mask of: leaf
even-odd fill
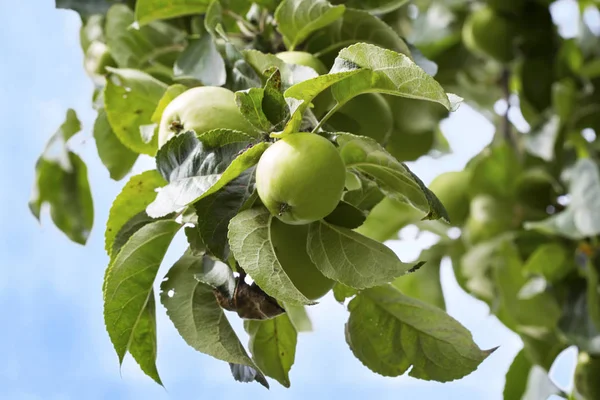
[[[517,296],[522,287],[528,282],[523,273],[523,265],[515,243],[505,239],[497,248],[492,261],[492,273],[495,280],[500,298],[500,308],[499,315],[503,315],[502,322],[507,321],[521,331],[542,333],[551,331],[556,327],[560,314],[560,309],[557,301],[551,294],[544,292],[527,299],[521,299]]]
[[[264,96],[262,102],[262,108],[267,118],[276,129],[280,129],[290,116],[289,107],[282,92],[283,84],[280,70],[275,68],[271,68],[272,73],[267,80],[264,89]]]
[[[476,161],[472,167],[472,177],[470,183],[470,193],[473,197],[476,194],[488,194],[497,198],[510,198],[514,196],[518,181],[516,178],[521,174],[522,170],[521,165],[514,150],[508,144],[503,144],[483,151],[483,155]]]
[[[156,312],[155,300],[154,295],[154,290],[152,289],[149,296],[146,305],[140,315],[134,329],[129,347],[129,351],[145,373],[159,384],[163,385],[156,366],[157,352]]]
[[[333,290],[334,297],[338,302],[342,303],[348,298],[355,296],[358,292],[356,289],[349,287],[338,282],[337,281],[334,285]]]
[[[446,249],[441,245],[436,245],[426,250],[422,251],[418,259],[426,262],[419,269],[404,276],[396,278],[392,283],[394,287],[406,295],[437,307],[443,310],[446,309],[444,297],[441,284],[440,272],[441,262]]]
[[[360,70],[360,72],[332,86],[332,93],[338,104],[338,108],[354,97],[366,92],[377,92],[409,98],[437,102],[453,112],[458,106],[459,100],[450,99],[440,84],[412,61],[408,56],[370,44],[358,43],[340,50],[330,73],[355,70]]]
[[[306,298],[293,284],[283,269],[276,256],[270,237],[270,229],[272,217],[266,208],[261,207],[243,211],[233,218],[229,225],[229,244],[235,258],[243,269],[263,291],[281,302],[299,305],[306,304],[313,304],[313,302]]]
[[[525,229],[534,229],[541,232],[565,237],[576,240],[600,234],[600,176],[597,165],[590,159],[580,159],[573,168],[570,175],[571,179],[569,187],[570,202],[566,209],[542,221],[536,222],[525,223]]]
[[[191,40],[185,50],[179,56],[174,65],[174,78],[181,82],[188,82],[191,84],[200,84],[206,86],[223,86],[226,82],[226,74],[225,63],[222,56],[218,51],[212,38],[210,35],[203,35],[199,39]]]
[[[196,350],[220,360],[257,368],[249,357],[218,303],[211,287],[195,279],[196,274],[204,274],[203,260],[207,259],[193,256],[187,251],[170,269],[162,283],[160,297],[169,317],[177,330],[187,344]]]
[[[356,177],[360,183],[360,188],[355,190],[350,190],[344,194],[343,199],[346,202],[364,211],[372,211],[385,197],[375,182],[365,178],[362,175],[349,172],[348,173]]]
[[[529,360],[534,364],[538,365],[549,372],[555,360],[561,352],[567,348],[567,345],[563,337],[560,337],[556,330],[555,331],[541,335],[535,338],[524,334],[520,335],[524,345],[523,349],[526,353]]]
[[[150,170],[131,177],[113,203],[110,210],[105,233],[105,250],[109,256],[112,254],[113,244],[117,235],[126,223],[134,217],[145,210],[148,204],[152,202],[156,196],[155,189],[165,184],[164,179],[160,176],[156,170]]]
[[[419,379],[447,382],[464,377],[474,371],[495,349],[483,351],[474,343],[470,332],[454,319],[440,309],[404,295],[389,285],[364,290],[349,303],[350,317],[346,325],[346,339],[354,355],[366,366],[373,371],[384,376],[401,376],[413,365],[409,375]]]
[[[350,229],[355,229],[362,225],[366,218],[364,213],[360,210],[349,203],[342,201],[340,201],[334,211],[324,218],[325,221],[331,224],[343,227]]]
[[[114,132],[122,143],[135,152],[142,154],[155,155],[157,150],[157,137],[154,133],[158,126],[152,122],[152,116],[167,87],[166,85],[149,75],[137,70],[129,69],[111,69],[107,80],[107,84],[104,90],[104,103],[107,117]],[[145,135],[146,129],[153,134]]]
[[[561,125],[559,116],[553,115],[552,117],[539,124],[535,125],[530,133],[524,137],[525,147],[530,154],[537,156],[549,162],[553,162],[555,155],[555,145],[558,138]]]
[[[152,287],[162,260],[175,234],[181,226],[173,221],[158,221],[145,226],[135,233],[123,247],[111,264],[105,278],[104,315],[106,327],[121,364],[127,351],[130,351],[143,370],[160,384],[159,375],[153,376],[152,372],[156,371],[155,358],[148,357],[147,351],[155,353],[150,347],[148,341],[156,343],[155,334],[155,329],[151,329],[153,321],[147,308],[150,297],[153,293]],[[148,334],[155,337],[148,338]]]
[[[592,311],[594,306],[589,303],[590,298],[586,281],[579,281],[569,286],[567,295],[564,303],[561,317],[558,323],[559,328],[570,344],[578,346],[580,350],[596,355],[600,354],[600,329],[596,325],[592,317]]]
[[[368,11],[374,14],[384,14],[389,13],[396,10],[406,4],[409,0],[348,0],[344,2],[346,6],[352,9],[360,9]],[[346,10],[349,11],[355,11],[353,10]]]
[[[38,159],[36,163],[36,174],[33,191],[29,203],[30,212],[40,221],[41,208],[47,202],[50,207],[50,215],[55,225],[74,242],[82,244],[86,243],[93,225],[94,215],[93,202],[87,176],[87,168],[84,162],[74,153],[68,150],[66,143],[71,137],[81,130],[81,124],[74,110],[69,109],[66,114],[66,120],[49,140],[42,155]]]
[[[135,10],[136,21],[141,25],[143,25],[157,19],[168,19],[185,15],[198,14],[204,13],[211,1],[207,0],[137,0]]]
[[[236,91],[235,96],[236,102],[242,114],[250,123],[261,131],[266,132],[270,131],[272,127],[271,123],[268,119],[263,110],[264,89],[260,88],[251,88],[244,91]]]
[[[186,34],[168,23],[160,21],[153,22],[138,29],[134,25],[135,21],[133,12],[128,6],[118,4],[112,6],[107,13],[105,25],[106,44],[110,48],[112,56],[120,68],[151,69],[152,66],[160,66],[172,58],[172,54],[176,54],[181,51],[186,39]],[[165,67],[170,69],[172,65],[170,60]]]
[[[84,20],[93,15],[98,14],[105,14],[112,5],[116,3],[122,3],[126,0],[55,0],[56,8],[61,9],[70,9],[79,13]]]
[[[538,247],[532,255],[528,258],[524,268],[525,273],[534,274],[543,276],[546,280],[553,283],[561,280],[574,268],[574,263],[571,262],[573,255],[567,248],[558,243],[547,243]]]
[[[255,167],[251,167],[242,173],[236,178],[230,182],[217,192],[198,201],[194,205],[198,218],[197,229],[203,242],[206,246],[208,253],[216,257],[222,261],[226,261],[229,256],[229,245],[227,239],[229,223],[234,216],[238,214],[243,207],[251,198],[254,192],[254,186],[255,180],[254,175],[255,171]]]
[[[151,217],[159,217],[175,211],[214,193],[236,178],[243,172],[256,164],[262,154],[270,144],[265,142],[259,143],[247,149],[249,142],[225,143],[221,146],[200,141],[193,132],[187,132],[174,137],[161,148],[157,156],[157,168],[169,183],[160,190],[154,202],[149,205],[146,210]],[[236,131],[223,130],[209,131],[215,137],[223,136],[222,140],[226,139],[227,132],[237,134]]]
[[[265,82],[272,74],[272,68],[277,68],[280,72],[281,76],[282,88],[284,90],[296,84],[319,76],[317,72],[312,68],[301,65],[293,64],[288,64],[273,54],[266,54],[254,49],[250,50],[243,50],[242,52],[244,59],[254,70],[257,74],[263,77]]]
[[[364,224],[356,229],[357,232],[370,238],[382,242],[392,239],[397,236],[398,232],[404,227],[417,222],[422,219],[424,214],[409,204],[400,202],[391,198],[385,198],[375,206],[368,215]]]
[[[98,113],[94,126],[93,133],[99,156],[102,162],[108,170],[110,175],[111,179],[118,181],[127,175],[137,160],[138,155],[122,144],[112,129],[108,121],[105,110],[101,109]]]
[[[163,113],[168,104],[172,101],[178,96],[183,93],[188,89],[187,86],[180,84],[175,84],[168,87],[159,101],[157,106],[152,115],[151,120],[154,123],[159,124],[162,118]]]
[[[336,139],[341,156],[345,163],[347,168],[361,174],[370,179],[374,180],[385,194],[392,199],[409,204],[427,214],[424,219],[438,219],[443,218],[448,222],[449,218],[445,209],[433,192],[429,190],[417,176],[413,174],[405,164],[399,162],[392,156],[378,143],[374,139],[348,134],[337,133]]]
[[[339,18],[344,14],[345,8],[343,5],[333,6],[326,0],[283,0],[277,8],[274,15],[278,30],[283,36],[287,46],[291,50],[301,43],[313,32],[330,24]]]
[[[306,43],[307,51],[326,59],[329,66],[333,62],[335,57],[341,48],[360,42],[368,43],[411,56],[411,53],[407,45],[391,27],[379,18],[365,11],[354,9],[362,7],[352,7],[346,9],[342,17],[326,27],[312,35]]]
[[[289,374],[288,374],[294,362],[297,342],[297,331],[286,314],[283,314],[275,318],[261,321],[250,320],[244,322],[244,326],[250,337],[249,348],[258,367],[268,376],[275,379],[285,387],[290,388]]]
[[[311,259],[324,276],[348,286],[359,289],[368,288],[386,283],[395,278],[404,274],[411,269],[414,265],[401,262],[396,254],[390,249],[381,243],[368,238],[346,228],[335,226],[323,221],[318,221],[310,225],[307,249]]]
[[[503,394],[505,400],[530,400],[547,399],[554,395],[561,393],[560,389],[554,384],[544,369],[531,363],[528,359],[524,350],[517,354],[506,375],[506,381]]]
[[[285,304],[286,313],[297,332],[311,332],[313,329],[311,320],[306,310],[305,306],[289,304]]]

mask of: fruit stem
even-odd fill
[[[344,104],[337,103],[319,122],[315,128],[313,129],[311,133],[316,133],[332,115],[340,109],[343,105]]]

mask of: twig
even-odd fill
[[[513,149],[516,149],[517,144],[513,135],[511,124],[509,119],[510,105],[510,71],[508,68],[504,68],[502,72],[501,81],[501,85],[503,92],[504,99],[506,103],[506,110],[503,117],[502,121],[501,126],[502,133],[505,140]]]

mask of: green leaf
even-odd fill
[[[384,149],[381,145],[371,138],[339,133],[336,138],[341,156],[345,163],[347,168],[375,181],[387,196],[401,202],[407,203],[420,210],[426,214],[425,219],[438,219],[443,218],[448,222],[449,218],[445,209],[441,202],[405,164],[399,162]]]
[[[145,226],[135,233],[123,247],[111,264],[105,277],[104,314],[106,327],[121,364],[128,349],[145,372],[160,384],[159,374],[153,375],[152,371],[156,371],[155,358],[148,357],[148,353],[155,355],[155,329],[151,329],[155,319],[147,307],[153,292],[152,288],[161,262],[175,234],[181,226],[173,221],[158,221]],[[154,349],[150,349],[150,343],[154,343]]]
[[[570,174],[571,178],[569,188],[570,202],[566,209],[540,222],[530,222],[525,224],[525,229],[534,229],[544,233],[552,234],[569,238],[575,240],[600,234],[600,175],[596,163],[590,159],[580,159],[573,168]]]
[[[142,154],[155,155],[157,150],[157,135],[154,135],[158,125],[152,122],[152,115],[168,86],[152,77],[138,70],[128,69],[111,69],[107,80],[107,84],[104,90],[104,103],[107,116],[114,133],[123,144],[135,152]]]
[[[344,14],[345,8],[343,5],[333,6],[326,0],[283,0],[277,8],[274,15],[278,30],[283,36],[287,46],[291,50],[304,41],[311,33],[324,27],[330,24],[339,18]]]
[[[240,382],[247,383],[251,382],[256,381],[269,390],[269,386],[268,382],[263,374],[255,368],[245,365],[229,363],[232,374],[235,380]]]
[[[265,82],[272,74],[272,69],[275,68],[280,71],[282,86],[284,90],[298,83],[317,77],[318,73],[312,68],[301,65],[286,63],[274,54],[266,54],[256,50],[243,50],[242,52],[244,59],[254,70],[258,75],[262,76]]]
[[[99,112],[94,125],[93,134],[100,159],[109,172],[111,179],[116,180],[120,180],[127,175],[137,160],[138,154],[125,147],[120,141],[110,126],[105,110],[101,109]]]
[[[340,201],[334,211],[324,218],[325,221],[331,224],[343,227],[350,229],[354,229],[360,227],[364,222],[366,217],[364,213],[359,209],[349,203],[342,201]]]
[[[345,3],[346,6],[353,9],[359,9],[368,11],[374,14],[384,14],[389,13],[396,10],[406,4],[409,0],[346,0]],[[355,11],[353,10],[346,10],[349,11]]]
[[[289,319],[294,326],[297,332],[311,332],[313,329],[311,320],[306,310],[306,307],[301,305],[285,304],[286,313]]]
[[[596,355],[600,354],[600,329],[594,321],[593,315],[594,305],[590,303],[589,283],[586,281],[579,281],[569,286],[561,317],[558,324],[561,332],[567,339],[569,343],[578,346],[580,350]]]
[[[420,211],[409,204],[400,202],[391,198],[385,198],[373,208],[367,217],[364,224],[357,228],[356,231],[374,240],[382,242],[392,239],[397,236],[398,232],[404,227],[417,222],[423,218],[424,214]]]
[[[292,283],[277,258],[271,239],[271,222],[273,218],[266,208],[261,207],[243,211],[233,218],[229,225],[229,244],[235,258],[243,269],[265,293],[284,303],[300,305],[307,304],[313,304],[312,300],[307,299]]]
[[[87,176],[87,168],[84,162],[74,153],[68,150],[66,143],[71,137],[81,130],[81,124],[74,110],[69,109],[66,114],[66,120],[49,140],[42,155],[38,159],[36,165],[36,174],[33,191],[29,203],[30,212],[39,220],[43,204],[48,203],[50,207],[50,215],[55,225],[74,242],[81,244],[86,243],[93,225],[94,214],[92,198]]]
[[[445,302],[440,279],[440,272],[441,262],[446,249],[441,245],[436,245],[420,253],[419,259],[426,263],[415,271],[395,279],[392,283],[392,285],[406,295],[445,310]]]
[[[284,85],[283,85],[281,73],[279,69],[271,68],[272,73],[267,80],[264,89],[264,97],[262,101],[262,108],[267,118],[276,129],[280,129],[290,116],[289,108],[282,92]]]
[[[144,25],[152,21],[159,19],[168,19],[185,15],[200,14],[205,12],[211,0],[137,0],[135,10],[135,16],[136,20],[140,25]]]
[[[113,245],[116,237],[126,223],[143,211],[156,197],[155,189],[162,186],[166,183],[156,170],[150,170],[131,177],[113,203],[110,210],[105,233],[105,249],[109,257],[112,253]]]
[[[332,86],[332,93],[338,104],[338,108],[354,97],[366,92],[378,92],[403,97],[437,102],[452,111],[456,109],[461,100],[454,95],[451,100],[439,83],[413,62],[408,56],[370,44],[358,43],[340,50],[330,73],[356,70],[360,72]]]
[[[531,363],[528,359],[525,351],[523,350],[517,354],[506,375],[506,381],[503,394],[505,400],[530,400],[547,399],[554,395],[561,393],[560,389],[554,384],[544,369]]]
[[[488,194],[497,198],[510,198],[514,196],[518,180],[516,179],[521,173],[521,165],[514,150],[507,144],[494,147],[483,153],[483,156],[471,167],[473,171],[469,191],[472,196],[476,194]]]
[[[554,115],[548,119],[540,123],[533,126],[531,132],[524,137],[525,146],[528,152],[533,155],[541,158],[549,162],[553,162],[555,155],[555,147],[560,131],[561,126],[559,116]]]
[[[244,326],[250,337],[249,348],[254,360],[259,368],[268,376],[276,380],[286,388],[290,388],[289,372],[294,362],[297,342],[297,332],[294,326],[286,314],[283,314],[275,318],[261,321],[253,320],[248,320],[244,322]]]
[[[236,102],[242,114],[250,123],[261,131],[265,132],[269,132],[273,126],[263,111],[263,101],[265,93],[263,88],[251,88],[243,91],[236,91],[235,96]]]
[[[147,213],[152,217],[159,217],[175,211],[214,193],[236,178],[243,172],[256,164],[262,154],[270,144],[263,141],[247,149],[250,142],[225,143],[221,146],[214,143],[201,142],[192,131],[174,137],[161,148],[157,156],[157,168],[170,183],[161,189],[154,202],[148,206]],[[223,136],[221,140],[227,140],[227,133],[237,134],[237,131],[221,130],[207,132],[216,137]]]
[[[138,364],[147,375],[161,385],[162,383],[156,366],[157,352],[156,308],[154,294],[154,290],[152,289],[149,296],[146,305],[140,314],[132,335],[129,347],[129,351]]]
[[[360,188],[354,190],[350,190],[344,194],[343,199],[346,202],[353,205],[361,210],[371,212],[385,197],[376,183],[359,174],[356,174],[352,172],[346,172],[357,178],[360,184]],[[348,188],[348,183],[346,185]]]
[[[529,332],[545,332],[552,331],[556,326],[561,313],[557,300],[550,294],[546,292],[521,300],[518,295],[527,281],[523,273],[523,265],[517,247],[513,242],[506,240],[497,248],[492,261],[493,269],[492,271],[500,297],[500,315],[504,315],[503,322],[508,321],[510,326],[513,322],[518,330]]]
[[[523,334],[520,335],[524,345],[523,349],[526,353],[529,360],[534,364],[538,365],[547,371],[549,371],[555,360],[561,352],[567,348],[567,345],[563,338],[558,335],[556,329],[555,331],[534,337]]]
[[[333,288],[333,291],[334,297],[338,302],[342,303],[348,298],[355,296],[358,292],[356,289],[349,287],[338,282],[336,282]]]
[[[307,249],[311,259],[324,276],[348,286],[359,289],[372,287],[386,283],[395,278],[404,274],[415,265],[403,263],[393,251],[381,243],[368,238],[349,229],[332,225],[323,221],[318,221],[310,225]]]
[[[186,39],[186,33],[165,22],[157,21],[136,30],[133,26],[135,22],[133,11],[124,5],[117,4],[110,8],[106,16],[105,29],[106,43],[110,49],[112,56],[120,68],[152,69],[150,67],[161,65],[169,69],[169,76],[173,60],[172,55],[180,52]]]
[[[105,14],[111,6],[117,3],[124,3],[126,0],[55,0],[56,8],[61,9],[70,9],[79,13],[83,20],[96,14]]]
[[[194,205],[198,218],[197,229],[203,242],[206,246],[208,253],[223,261],[227,260],[229,256],[229,246],[227,238],[229,224],[232,218],[239,213],[242,208],[251,198],[254,192],[254,185],[255,181],[254,176],[255,168],[251,167],[242,173],[236,178],[230,182],[217,192],[198,201]]]
[[[408,297],[389,285],[364,290],[349,303],[350,317],[346,325],[346,339],[355,356],[366,366],[373,371],[384,376],[401,376],[412,366],[409,376],[420,379],[446,382],[461,378],[473,372],[494,350],[483,351],[474,343],[470,332],[454,319],[438,308]]]
[[[316,54],[321,58],[325,59],[329,65],[334,62],[335,57],[341,48],[360,42],[368,43],[411,56],[411,53],[407,45],[391,27],[379,18],[365,11],[348,8],[342,17],[323,29],[311,36],[306,45],[308,51]]]
[[[189,83],[190,85],[221,86],[225,84],[227,76],[223,58],[218,51],[212,38],[210,35],[204,35],[198,39],[191,40],[185,50],[179,56],[174,65],[174,77],[177,81]]]
[[[179,333],[188,345],[198,351],[227,362],[257,368],[255,364],[249,357],[218,303],[213,292],[213,288],[208,285],[197,280],[196,275],[205,275],[205,268],[203,264],[207,258],[193,256],[188,251],[172,266],[162,283],[160,297],[169,317]]]
[[[152,115],[151,120],[154,123],[159,124],[162,118],[163,113],[168,104],[172,101],[178,96],[183,93],[188,89],[187,86],[180,84],[175,84],[168,87],[159,101],[157,106]]]
[[[548,243],[539,246],[529,258],[524,266],[524,272],[530,274],[541,275],[548,281],[553,283],[558,282],[564,278],[574,267],[573,258],[573,254],[564,246],[558,243]]]

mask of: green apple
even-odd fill
[[[256,186],[259,197],[270,212],[284,222],[293,225],[307,224],[322,219],[333,211],[339,202],[343,193],[346,175],[345,166],[335,146],[328,140],[321,136],[311,133],[293,133],[277,141],[264,152],[259,161],[256,170]]]
[[[275,54],[278,58],[289,64],[294,64],[309,67],[315,70],[320,76],[328,73],[327,67],[317,58],[310,53],[301,51],[286,51]],[[313,111],[316,117],[319,118],[323,116],[328,110],[332,108],[335,103],[333,97],[329,88],[318,95],[313,101],[314,106]]]
[[[580,352],[578,359],[578,363],[575,370],[574,378],[575,390],[584,400],[600,399],[600,382],[599,378],[600,374],[600,358],[596,356],[592,356],[584,352]]]
[[[423,156],[429,153],[433,146],[435,141],[435,131],[432,130],[427,132],[415,134],[395,131],[393,132],[385,149],[398,160],[403,162],[410,161],[414,161]]]
[[[474,11],[474,12],[468,16],[463,26],[462,36],[466,47],[475,53],[485,55],[503,63],[507,63],[513,60],[515,56],[514,46],[517,35],[517,26],[512,20],[498,13],[490,7],[484,7]]]
[[[477,195],[471,201],[469,215],[464,226],[464,235],[467,242],[471,244],[476,244],[491,239],[496,236],[513,228],[515,218],[512,205],[488,195]]]
[[[316,300],[322,297],[333,288],[334,281],[325,277],[317,268],[310,258],[307,251],[308,231],[308,225],[291,225],[283,223],[274,217],[271,224],[271,240],[278,260],[284,270],[296,288],[310,300]]]
[[[387,96],[387,100],[394,120],[394,134],[419,134],[431,131],[437,128],[439,122],[449,114],[448,110],[440,104],[435,102],[407,98],[399,96]]]
[[[393,128],[393,119],[390,107],[383,96],[377,93],[367,93],[358,96],[352,99],[344,105],[335,113],[330,117],[327,123],[336,131],[341,132],[347,132],[370,137],[381,143],[385,141],[391,133]]]
[[[159,148],[163,146],[170,138],[179,133],[192,130],[199,134],[216,129],[229,129],[241,131],[253,136],[259,135],[254,128],[243,116],[236,105],[234,92],[221,87],[205,86],[190,89],[178,96],[168,104],[163,113],[160,124],[158,140]]]
[[[470,203],[468,192],[471,175],[467,169],[462,171],[453,171],[444,173],[436,177],[429,186],[429,189],[434,192],[446,209],[450,218],[450,222],[456,226],[461,226],[465,221],[469,213]]]

